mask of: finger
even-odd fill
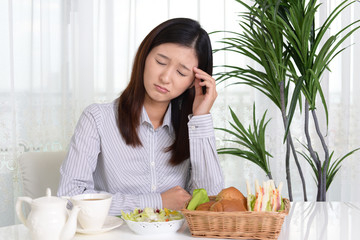
[[[208,75],[197,74],[194,76],[202,81],[200,82],[207,82],[214,86],[216,86],[216,82],[215,81],[212,77]]]
[[[202,90],[202,86],[199,84],[201,84],[201,80],[197,78],[196,78],[194,83],[195,91],[195,95],[198,95],[203,94]]]
[[[201,78],[200,81],[200,85],[202,86],[206,86],[204,85],[209,86],[217,87],[216,86],[215,80],[214,82],[212,79],[205,79]]]
[[[195,74],[195,77],[203,80],[208,80],[214,82],[215,82],[215,79],[210,75],[206,72],[196,67],[194,67],[193,70]]]
[[[203,79],[207,79],[212,81],[212,80],[214,81],[213,77],[206,73],[207,72],[200,71],[202,72],[195,72],[195,77]]]
[[[212,94],[216,92],[216,85],[214,81],[207,79],[209,80],[199,81],[199,84],[200,88],[204,87],[205,86],[207,90],[208,95],[209,94],[213,93]]]
[[[214,81],[215,83],[215,79],[210,75],[206,72],[202,70],[195,67],[194,66],[194,70],[195,76],[201,79],[207,79],[211,81]]]
[[[193,69],[195,73],[197,73],[201,74],[210,75],[208,73],[196,67],[193,68],[195,69]]]
[[[203,82],[209,82],[214,85],[216,85],[215,79],[211,77],[211,76],[206,73],[196,73],[195,76],[195,78],[200,79],[202,83]]]

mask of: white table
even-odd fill
[[[291,204],[291,209],[289,214],[285,219],[279,238],[279,240],[351,240],[360,239],[360,203],[334,202],[326,202],[322,203],[318,202],[297,202]],[[76,234],[74,240],[128,240],[163,240],[210,239],[208,238],[192,238],[186,224],[176,233],[172,234],[143,236],[134,234],[124,223],[123,225],[109,232],[97,235],[88,235]],[[0,240],[30,240],[29,233],[25,226],[21,224],[0,228]]]

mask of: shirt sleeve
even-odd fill
[[[85,109],[80,118],[75,129],[74,134],[71,140],[67,157],[60,168],[61,177],[57,196],[73,196],[79,194],[105,192],[95,189],[93,174],[96,168],[101,146],[101,140],[99,132],[102,117],[100,111],[96,105],[92,105]],[[116,193],[109,193],[113,195],[113,198],[109,213],[111,215],[120,215],[122,210],[126,212],[131,211],[135,208],[153,207],[154,208],[162,208],[162,201],[160,193],[155,193],[139,195]]]
[[[189,135],[191,169],[190,180],[188,189],[191,194],[194,189],[202,188],[206,189],[208,195],[217,195],[224,187],[224,180],[222,171],[217,154],[213,124],[211,114],[204,114],[206,115],[193,116],[189,116],[190,119],[188,123]]]

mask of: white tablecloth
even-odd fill
[[[291,204],[291,208],[289,214],[285,219],[279,238],[279,240],[353,240],[360,239],[360,203],[336,202],[296,202]],[[207,239],[205,238],[192,238],[186,223],[177,233],[172,234],[143,236],[134,234],[124,223],[123,225],[109,232],[96,235],[75,234],[74,240],[122,240],[120,239],[129,240],[166,240]],[[30,240],[29,233],[25,226],[21,224],[0,228],[0,240]]]

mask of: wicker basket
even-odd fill
[[[281,231],[281,229],[285,216],[288,215],[290,207],[290,203],[288,199],[284,199],[285,206],[285,210],[281,212],[222,212],[198,211],[183,209],[182,213],[186,218],[192,236],[197,237],[245,239],[264,239],[268,240],[273,239],[277,239]],[[209,200],[214,200],[216,196],[211,196]]]

